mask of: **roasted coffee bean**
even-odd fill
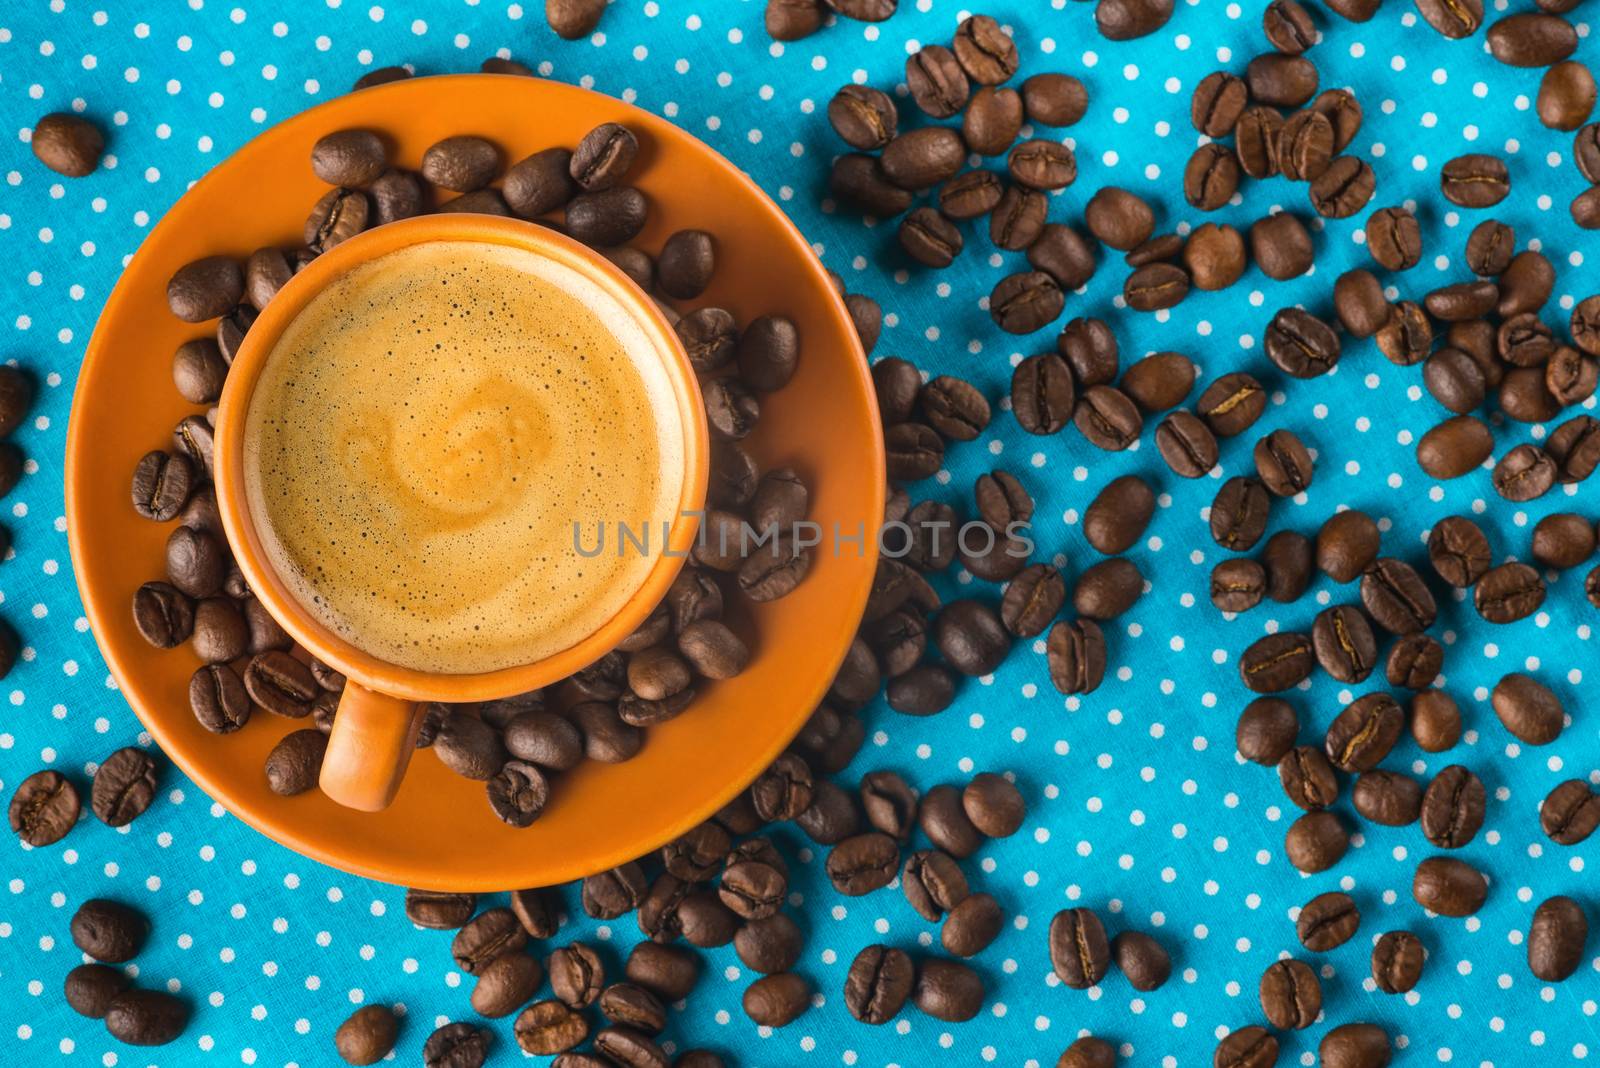
[[[1434,845],[1449,849],[1459,848],[1471,842],[1483,825],[1487,795],[1483,783],[1472,771],[1460,765],[1452,765],[1438,772],[1423,795],[1420,816],[1424,836]]]
[[[549,977],[552,992],[561,1003],[574,1010],[582,1009],[593,1003],[605,985],[604,965],[592,948],[582,942],[574,942],[553,951],[546,961],[546,971]],[[512,949],[521,949],[519,944]]]
[[[1327,6],[1346,20],[1358,23],[1369,21],[1377,12],[1382,0],[1330,0]]]
[[[1284,530],[1273,534],[1267,541],[1260,558],[1266,573],[1266,595],[1277,602],[1288,603],[1298,599],[1308,586],[1313,575],[1315,546],[1310,539],[1294,531]]]
[[[937,848],[959,859],[971,856],[982,844],[984,839],[965,811],[961,791],[950,785],[939,785],[926,792],[918,812],[918,823],[923,832]]]
[[[1422,306],[1410,301],[1403,301],[1392,306],[1387,317],[1374,336],[1379,349],[1390,362],[1400,366],[1409,366],[1422,361],[1429,353],[1433,339],[1432,327]]]
[[[1039,192],[1014,185],[1007,187],[989,218],[989,233],[991,241],[999,248],[1013,251],[1030,250],[1043,236],[1046,230],[1047,196]],[[1055,271],[1046,271],[1047,264],[1039,264],[1039,269],[1054,278]],[[1089,269],[1092,274],[1093,252],[1088,249]],[[1078,269],[1074,263],[1066,269]],[[1069,240],[1058,235],[1057,241]],[[1068,250],[1076,257],[1076,250]]]
[[[1411,711],[1411,730],[1420,748],[1427,752],[1440,752],[1453,747],[1461,736],[1461,718],[1459,708],[1449,695],[1439,690],[1426,690],[1413,697]]]
[[[1375,623],[1394,634],[1403,635],[1423,630],[1432,625],[1437,615],[1436,601],[1419,574],[1408,564],[1397,559],[1383,557],[1374,561],[1363,574],[1360,586],[1362,603]]]
[[[1258,542],[1264,530],[1270,506],[1270,497],[1262,483],[1253,477],[1235,476],[1224,483],[1213,500],[1210,511],[1209,524],[1211,536],[1218,545],[1231,551],[1247,551]]]
[[[1115,41],[1136,39],[1154,33],[1165,25],[1171,17],[1175,6],[1173,0],[1098,0],[1095,11],[1096,25],[1102,37]]]
[[[1477,912],[1486,900],[1488,888],[1486,879],[1481,873],[1464,862],[1451,857],[1430,857],[1420,862],[1414,876],[1412,889],[1414,900],[1426,909],[1440,915],[1458,918],[1469,916]]]
[[[1073,413],[1073,421],[1078,430],[1092,444],[1107,451],[1120,451],[1129,448],[1137,439],[1142,426],[1142,420],[1136,407],[1128,397],[1115,387],[1094,384],[1085,390],[1079,398]]]
[[[1514,447],[1496,463],[1491,478],[1492,486],[1501,497],[1514,502],[1523,502],[1541,497],[1555,484],[1557,473],[1556,463],[1538,446],[1526,443]]]
[[[220,592],[229,562],[226,548],[219,539],[208,533],[179,525],[169,537],[166,548],[166,571],[169,582],[184,593],[195,598],[210,597]]]
[[[1262,16],[1264,34],[1271,45],[1284,54],[1298,55],[1309,49],[1318,39],[1314,23],[1306,9],[1295,0],[1271,0]]]
[[[1475,410],[1481,406],[1487,394],[1487,386],[1481,368],[1472,357],[1458,349],[1446,347],[1437,350],[1425,361],[1423,371],[1424,384],[1435,399],[1448,410],[1457,414],[1464,414]]]
[[[982,170],[972,170],[956,176],[942,185],[938,195],[938,208],[940,213],[949,219],[968,220],[979,218],[990,213],[1000,201],[1004,191],[1003,184],[994,173]]]
[[[1156,428],[1155,442],[1163,459],[1174,473],[1186,478],[1201,478],[1217,465],[1218,445],[1212,430],[1200,418],[1185,410],[1177,410],[1170,413]]]
[[[1279,173],[1278,144],[1284,121],[1277,109],[1261,105],[1245,108],[1239,115],[1233,131],[1235,138],[1235,154],[1242,172],[1252,178],[1265,179]]]
[[[219,734],[230,733],[242,727],[249,719],[252,707],[249,697],[237,673],[226,663],[212,663],[198,669],[191,678],[188,689],[190,707],[196,718],[206,730]]]
[[[260,707],[275,714],[292,718],[302,718],[310,713],[312,703],[321,691],[306,665],[286,652],[270,650],[252,657],[243,674],[244,685],[252,700]],[[496,762],[494,767],[482,774],[468,777],[486,778],[499,767]],[[458,715],[452,720],[465,720],[482,727],[477,720]],[[496,733],[493,746],[503,760]]]
[[[1176,352],[1156,352],[1137,361],[1123,374],[1118,388],[1146,412],[1152,413],[1167,410],[1181,403],[1191,391],[1198,369],[1188,357]]]
[[[529,826],[541,815],[548,802],[549,782],[544,772],[534,763],[512,760],[505,762],[486,784],[486,791],[491,809],[497,817],[509,825],[520,828]]]
[[[1115,1047],[1105,1040],[1089,1035],[1083,1035],[1073,1041],[1057,1062],[1056,1068],[1115,1068],[1117,1055]]]
[[[830,850],[826,863],[828,877],[837,891],[848,896],[858,896],[868,893],[892,882],[899,869],[899,854],[898,845],[893,838],[879,831],[855,836],[844,840]]]
[[[968,76],[954,53],[939,44],[925,45],[908,58],[905,65],[905,81],[913,100],[921,110],[932,117],[941,119],[953,116],[967,103],[971,91]]]
[[[564,148],[551,148],[533,154],[515,164],[506,171],[502,187],[502,195],[512,212],[522,218],[534,219],[565,206],[579,190],[571,175],[572,153]]]
[[[75,178],[87,176],[97,168],[105,147],[104,135],[94,123],[80,115],[68,112],[58,112],[45,115],[34,124],[29,141],[32,152],[39,161],[56,173]]]
[[[959,229],[934,208],[926,206],[916,209],[901,222],[898,232],[899,243],[910,258],[921,265],[936,269],[950,266],[962,250],[963,240]]]
[[[1035,271],[1010,275],[1000,281],[990,294],[990,314],[993,321],[1008,333],[1018,334],[1032,333],[1058,318],[1064,306],[1064,295],[1051,276],[1042,272]]]
[[[897,773],[890,771],[876,771],[864,776],[860,784],[862,806],[868,823],[875,829],[902,843],[908,841],[917,819],[918,793]]]
[[[1071,185],[1077,174],[1075,156],[1070,146],[1060,142],[1038,139],[1021,142],[1011,149],[1007,159],[1007,170],[1014,181],[1027,188],[1042,191],[1059,190]]]
[[[1111,941],[1111,951],[1119,969],[1136,991],[1148,992],[1162,987],[1170,976],[1172,964],[1170,954],[1156,939],[1145,933],[1136,931],[1123,931]]]
[[[996,156],[1006,153],[1016,140],[1023,122],[1024,106],[1022,97],[1014,90],[982,86],[974,93],[967,105],[962,122],[962,136],[969,150],[982,156]],[[990,172],[973,172],[983,174]]]
[[[147,642],[158,648],[173,648],[187,640],[192,632],[194,617],[193,601],[179,590],[164,582],[148,582],[140,587],[133,598],[133,616],[136,627]]]
[[[1017,637],[1033,637],[1043,632],[1055,618],[1065,601],[1066,591],[1065,583],[1059,571],[1049,564],[1035,564],[1027,567],[1010,582],[1001,600],[1000,617],[1005,629]]]
[[[1325,374],[1338,364],[1340,356],[1340,345],[1337,335],[1328,324],[1299,308],[1284,308],[1274,315],[1265,332],[1264,347],[1268,356],[1276,366],[1293,377],[1305,379]]]
[[[1435,318],[1449,322],[1481,318],[1493,310],[1499,298],[1499,291],[1495,283],[1484,280],[1449,285],[1429,292],[1424,299],[1424,308]]]
[[[1600,124],[1591,123],[1580,129],[1574,139],[1573,150],[1573,162],[1582,176],[1592,184],[1600,183]]]
[[[1533,558],[1544,566],[1560,570],[1578,566],[1592,556],[1596,545],[1596,531],[1592,522],[1585,517],[1571,513],[1558,513],[1544,517],[1534,528],[1531,549]]]
[[[1365,681],[1375,665],[1377,648],[1367,616],[1356,605],[1335,605],[1317,614],[1312,627],[1312,643],[1318,662],[1327,673],[1340,682],[1357,683]]]
[[[179,393],[193,404],[212,404],[220,397],[227,373],[228,364],[216,342],[209,338],[198,338],[185,343],[174,352],[172,367],[174,383]]]
[[[118,901],[97,898],[85,901],[71,917],[70,931],[73,942],[83,953],[103,963],[125,963],[138,954],[149,933],[149,922],[143,914],[130,906]]]
[[[1238,159],[1226,146],[1212,141],[1196,149],[1185,165],[1182,186],[1186,201],[1192,206],[1203,211],[1214,211],[1227,204],[1237,191],[1241,171]]]
[[[1371,971],[1374,982],[1380,990],[1390,994],[1405,993],[1413,989],[1419,980],[1425,963],[1425,952],[1419,939],[1408,931],[1392,931],[1384,934],[1375,943],[1371,958]]]
[[[23,842],[34,847],[43,847],[60,840],[75,825],[81,809],[81,801],[77,790],[70,781],[54,770],[41,770],[26,777],[17,788],[8,804],[8,821],[11,828]]]
[[[1325,218],[1341,219],[1350,217],[1361,211],[1370,201],[1375,191],[1376,179],[1371,166],[1363,160],[1350,156],[1340,156],[1332,160],[1327,169],[1310,183],[1310,199],[1314,209]]]
[[[665,1028],[666,1020],[665,1008],[655,994],[643,987],[630,982],[614,983],[602,991],[598,1003],[601,1012],[612,1024],[629,1027],[646,1034],[657,1035]]]
[[[1071,371],[1064,360],[1052,351],[1022,361],[1011,374],[1011,409],[1019,425],[1030,433],[1058,433],[1067,423],[1077,402]]]
[[[1310,486],[1313,474],[1313,463],[1307,448],[1292,431],[1281,429],[1272,432],[1258,442],[1253,452],[1256,470],[1262,482],[1270,492],[1278,496],[1291,497],[1302,492]]]
[[[493,143],[481,137],[462,135],[446,138],[432,145],[424,152],[420,168],[421,175],[431,183],[456,192],[465,193],[484,188],[493,178],[500,168],[500,152]]]
[[[915,966],[909,957],[901,950],[881,945],[870,945],[860,951],[849,966],[844,985],[844,998],[847,1009],[858,1021],[873,1025],[883,1025],[896,1016],[910,997],[915,980]]]
[[[1497,400],[1502,413],[1513,420],[1528,423],[1548,422],[1559,414],[1562,405],[1548,390],[1544,368],[1513,368],[1505,372],[1497,394]]]
[[[1241,755],[1255,763],[1270,767],[1278,765],[1294,746],[1299,727],[1297,713],[1289,703],[1279,698],[1263,697],[1252,700],[1240,714],[1235,733],[1236,748]]]
[[[737,572],[737,585],[748,599],[760,603],[776,600],[790,593],[803,581],[811,566],[813,554],[809,548],[798,544],[792,537],[780,537],[767,548],[760,549],[746,559]]]
[[[218,321],[216,339],[220,356],[229,366],[236,357],[246,334],[255,321],[257,313],[253,307],[241,303]]]
[[[1021,94],[1028,120],[1040,125],[1062,127],[1077,124],[1088,108],[1088,95],[1084,84],[1074,76],[1058,73],[1041,73],[1030,77],[1022,83]]]
[[[1405,718],[1402,708],[1386,693],[1369,693],[1349,704],[1329,726],[1325,741],[1325,750],[1333,766],[1348,772],[1367,771],[1374,767],[1391,751],[1404,729]]]
[[[1157,262],[1138,268],[1129,276],[1124,285],[1123,295],[1128,307],[1138,311],[1158,311],[1176,306],[1186,297],[1190,284],[1189,276],[1182,268],[1173,264]]]
[[[1119,346],[1108,325],[1102,320],[1094,318],[1078,318],[1070,321],[1057,339],[1057,349],[1070,365],[1076,383],[1083,388],[1108,384],[1116,379],[1119,369]]]
[[[1600,229],[1600,192],[1597,192],[1597,187],[1591,187],[1574,198],[1570,205],[1570,213],[1574,223],[1584,230]]]
[[[369,222],[375,226],[419,215],[427,210],[428,198],[421,178],[411,171],[391,169],[378,177],[366,190],[371,211]],[[251,288],[253,302],[255,290]]]
[[[1296,108],[1306,103],[1316,94],[1318,86],[1318,73],[1316,67],[1301,56],[1279,53],[1267,53],[1253,58],[1247,66],[1246,79],[1251,99],[1258,103],[1283,108]]]
[[[1219,1041],[1213,1055],[1213,1068],[1271,1068],[1276,1063],[1279,1053],[1278,1039],[1264,1028],[1253,1025],[1229,1033]]]
[[[919,663],[927,645],[927,624],[921,613],[901,608],[863,628],[863,636],[879,657],[883,674],[893,678],[906,673]]]
[[[1029,265],[1050,276],[1062,291],[1075,290],[1087,283],[1095,271],[1095,251],[1091,243],[1070,226],[1054,223],[1043,225],[1042,209],[1036,218],[1012,219],[1022,225],[1002,233],[995,243],[1004,248],[1015,248],[1031,231],[1038,236],[1025,246]],[[1040,204],[1036,194],[1024,194],[1014,189],[1001,198],[1000,205],[1005,205],[1007,196],[1011,197],[1013,205],[1026,207]],[[994,237],[994,223],[999,217],[999,208],[991,219],[991,236]]]
[[[680,1001],[688,996],[698,980],[700,972],[700,960],[697,954],[681,947],[661,945],[651,942],[642,942],[635,945],[629,954],[625,966],[625,974],[630,983],[649,991],[666,1002]]]
[[[1510,188],[1510,175],[1505,163],[1497,157],[1485,154],[1466,154],[1447,161],[1441,169],[1441,190],[1446,199],[1460,206],[1470,208],[1483,208],[1491,206],[1504,199]]]
[[[1258,693],[1272,693],[1290,688],[1309,676],[1316,663],[1312,639],[1303,633],[1277,632],[1260,638],[1245,650],[1239,661],[1239,671],[1241,679],[1247,688]]]
[[[1557,347],[1553,332],[1532,313],[1522,313],[1502,323],[1496,335],[1497,350],[1499,355],[1508,362],[1521,367],[1532,367],[1545,364]]]
[[[131,986],[134,979],[123,971],[100,964],[79,964],[67,974],[64,984],[64,998],[73,1009],[85,1017],[99,1019],[105,1018],[113,1001]]]
[[[988,426],[991,415],[988,400],[971,383],[953,376],[943,375],[930,380],[922,389],[919,396],[921,411],[927,423],[943,436],[951,441],[972,441]]]
[[[902,422],[890,427],[885,434],[886,458],[890,477],[902,481],[915,481],[929,477],[938,471],[943,463],[945,449],[943,441],[937,432],[925,424],[914,422]]]
[[[339,187],[330,190],[316,202],[305,222],[302,235],[305,244],[315,255],[325,252],[367,228],[371,211],[370,199],[361,190]]]
[[[1545,450],[1558,465],[1558,478],[1564,483],[1580,482],[1587,478],[1600,463],[1600,423],[1587,415],[1579,415],[1558,426],[1546,439]]]
[[[1019,60],[1016,46],[994,18],[986,15],[972,15],[963,20],[957,30],[953,44],[955,54],[966,74],[975,82],[985,85],[996,85],[1009,79],[1018,70]]]
[[[471,993],[471,1001],[474,1011],[483,1016],[497,1018],[509,1015],[531,1000],[542,980],[543,972],[537,960],[522,953],[507,953],[490,962],[480,973]]]
[[[912,853],[907,859],[901,874],[902,891],[910,904],[918,913],[931,922],[937,922],[949,911],[966,899],[970,892],[967,881],[959,866],[948,854],[935,850]]]
[[[970,820],[979,831],[990,838],[1008,837],[1020,829],[1025,812],[1025,806],[1020,792],[1012,782],[1002,776],[992,773],[979,773],[962,792],[963,806]]]
[[[1339,784],[1328,758],[1321,749],[1311,746],[1296,746],[1278,764],[1280,782],[1288,798],[1300,808],[1310,811],[1326,808],[1337,799]]]
[[[884,149],[880,161],[883,173],[895,186],[912,191],[930,188],[954,176],[965,162],[966,150],[960,136],[948,127],[932,126],[898,134]]]
[[[1417,444],[1417,461],[1424,472],[1434,478],[1445,480],[1461,477],[1482,465],[1489,457],[1493,447],[1493,439],[1488,427],[1482,420],[1470,415],[1459,415],[1440,423],[1423,434]]]
[[[949,912],[941,928],[941,944],[946,951],[957,957],[968,958],[975,956],[990,945],[1000,933],[1004,925],[1004,916],[997,901],[988,894],[979,893],[970,895]]]
[[[1281,1030],[1298,1030],[1311,1026],[1320,1014],[1322,1006],[1322,989],[1316,974],[1308,964],[1292,958],[1276,961],[1264,971],[1259,983],[1259,1002],[1270,1025]]]
[[[1336,815],[1326,810],[1304,813],[1292,823],[1285,835],[1285,855],[1293,867],[1304,874],[1314,874],[1329,870],[1341,860],[1349,848],[1349,833]]]
[[[1051,921],[1049,933],[1049,950],[1053,970],[1065,985],[1074,989],[1086,989],[1096,985],[1108,974],[1111,961],[1110,945],[1099,917],[1089,908],[1077,907],[1058,911]]]
[[[1504,17],[1490,26],[1485,35],[1489,51],[1499,62],[1516,67],[1549,67],[1568,58],[1577,47],[1578,37],[1576,30],[1570,23],[1556,15],[1541,13],[1524,13]]]
[[[514,1024],[514,1037],[524,1053],[547,1056],[575,1048],[589,1037],[589,1024],[586,1018],[561,1001],[550,1000],[533,1003],[522,1010]]]
[[[1600,361],[1580,353],[1577,349],[1564,345],[1556,347],[1545,367],[1545,383],[1547,392],[1555,401],[1564,406],[1582,403],[1594,394],[1600,383]]]
[[[1126,551],[1139,541],[1148,525],[1156,505],[1155,493],[1143,479],[1135,475],[1124,475],[1115,479],[1106,485],[1085,510],[1083,522],[1084,537],[1095,549],[1108,555],[1115,555]]]
[[[1347,583],[1362,575],[1377,557],[1380,536],[1376,523],[1364,512],[1352,509],[1337,512],[1324,523],[1317,536],[1316,543],[1317,566],[1336,582]]]
[[[1408,270],[1419,262],[1422,250],[1420,228],[1414,215],[1403,207],[1380,208],[1369,218],[1365,230],[1367,239],[1366,245],[1375,262],[1389,271]]]
[[[1332,123],[1328,116],[1318,110],[1307,108],[1290,116],[1278,131],[1277,164],[1280,173],[1289,180],[1310,182],[1321,176],[1331,164],[1335,151],[1335,136]]]
[[[1386,663],[1386,677],[1391,685],[1420,690],[1430,686],[1437,677],[1443,664],[1443,649],[1436,640],[1426,634],[1415,633],[1404,636],[1392,647]]]
[[[924,960],[918,969],[911,999],[921,1011],[937,1019],[947,1022],[962,1022],[972,1019],[981,1009],[986,996],[982,980],[972,969],[958,962],[937,958]]]
[[[313,728],[293,731],[283,736],[268,754],[264,768],[268,786],[276,794],[287,797],[300,794],[316,787],[327,745],[327,737],[322,731]]]
[[[1353,787],[1352,800],[1357,812],[1368,820],[1388,826],[1405,826],[1417,821],[1421,812],[1423,794],[1422,787],[1413,779],[1403,774],[1379,769],[1366,771],[1359,775]]]
[[[324,135],[313,146],[311,154],[311,169],[318,179],[330,185],[360,187],[368,185],[379,177],[387,167],[387,154],[381,138],[374,132],[364,129],[344,129]]]
[[[565,218],[568,233],[572,238],[592,247],[602,248],[627,244],[643,229],[648,213],[648,203],[640,191],[628,185],[598,191],[580,193],[567,204]]]
[[[811,770],[802,757],[795,754],[786,754],[776,759],[751,785],[751,797],[758,814],[767,822],[780,822],[793,819],[811,803],[813,778]]]
[[[143,750],[132,747],[125,747],[112,752],[95,770],[91,789],[90,808],[106,826],[119,827],[127,825],[148,809],[154,798],[158,783],[156,760]]]
[[[980,518],[997,531],[1004,531],[1013,524],[1027,523],[1034,513],[1033,499],[1015,476],[1004,470],[996,470],[979,477],[974,486],[974,498]]]
[[[1362,920],[1354,899],[1342,892],[1334,891],[1318,895],[1302,907],[1296,922],[1297,936],[1304,947],[1315,952],[1326,952],[1346,943],[1356,932]]]
[[[129,1045],[142,1046],[165,1045],[177,1039],[186,1028],[190,1015],[188,1003],[165,991],[134,989],[117,995],[107,1007],[105,1018],[108,1032],[119,1041]]]
[[[605,920],[615,919],[637,908],[647,892],[645,876],[638,862],[629,862],[618,867],[585,878],[582,883],[581,903],[586,914],[596,919]]]
[[[1114,186],[1106,186],[1097,191],[1084,208],[1085,224],[1092,234],[1109,247],[1124,251],[1132,249],[1149,239],[1154,230],[1154,214],[1149,204],[1136,194]]]
[[[1512,319],[1521,315],[1538,311],[1548,300],[1553,290],[1555,278],[1554,267],[1541,251],[1529,249],[1516,254],[1501,275],[1499,282],[1499,299],[1494,311],[1503,319]]]
[[[1497,716],[1508,731],[1524,743],[1535,746],[1548,744],[1558,737],[1564,727],[1565,713],[1559,698],[1547,687],[1530,676],[1522,673],[1512,673],[1503,677],[1491,692],[1491,704]]]
[[[855,797],[828,779],[820,779],[814,787],[812,803],[795,821],[804,833],[819,845],[833,845],[860,832],[861,819]]]
[[[564,39],[573,40],[588,36],[597,26],[605,10],[605,4],[600,0],[546,0],[545,5],[546,20],[552,31]]]
[[[414,924],[423,928],[443,930],[459,929],[471,919],[476,908],[476,895],[468,893],[454,893],[413,889],[408,889],[405,898],[405,916]]]
[[[1078,616],[1101,621],[1114,619],[1129,610],[1143,593],[1144,579],[1135,564],[1123,557],[1114,557],[1090,566],[1080,576],[1073,590],[1073,604]]]
[[[792,972],[782,972],[762,977],[746,988],[742,1001],[747,1016],[759,1026],[779,1028],[791,1023],[810,1008],[812,991],[808,981]]]
[[[1483,0],[1418,0],[1416,8],[1428,25],[1445,37],[1451,39],[1461,39],[1473,35],[1483,23]]]
[[[1248,260],[1243,236],[1232,226],[1207,222],[1194,229],[1182,248],[1182,262],[1195,288],[1205,291],[1215,291],[1224,289],[1238,281],[1247,266]],[[1126,389],[1128,385],[1126,379],[1122,385]]]
[[[1197,410],[1219,437],[1231,437],[1243,432],[1253,425],[1265,409],[1267,399],[1265,390],[1254,377],[1245,372],[1232,372],[1219,378],[1203,391],[1197,403]]]
[[[1474,273],[1483,276],[1499,275],[1508,267],[1515,252],[1515,235],[1512,227],[1493,219],[1489,219],[1477,225],[1469,236],[1466,248],[1466,262]]]
[[[193,261],[180,268],[168,282],[166,292],[169,308],[175,316],[186,322],[197,323],[216,318],[226,313],[240,302],[244,293],[243,274],[237,261],[225,256],[214,256]]]
[[[1089,620],[1059,621],[1050,629],[1047,641],[1047,660],[1052,683],[1059,692],[1066,694],[1086,694],[1094,691],[1102,681],[1106,664],[1104,636],[1097,624]]]
[[[691,300],[700,296],[710,283],[715,267],[715,248],[712,236],[703,230],[681,230],[669,235],[658,256],[656,277],[660,288],[667,296],[681,300]]]
[[[1250,228],[1250,254],[1264,275],[1279,281],[1300,277],[1309,270],[1315,255],[1305,224],[1286,210],[1257,221]],[[1267,332],[1267,343],[1272,339],[1272,327]]]
[[[135,511],[144,518],[160,522],[166,522],[176,517],[188,501],[195,482],[194,469],[186,457],[157,450],[146,454],[135,468],[132,484],[132,498]]]
[[[1586,840],[1600,825],[1600,797],[1585,779],[1570,779],[1556,786],[1540,805],[1540,827],[1552,841],[1562,845],[1574,845]]]
[[[898,118],[894,103],[887,94],[867,86],[847,84],[837,92],[828,105],[827,116],[832,127],[845,142],[856,149],[877,150],[885,146],[896,135]]]
[[[912,415],[923,384],[920,373],[913,364],[896,357],[887,357],[872,365],[872,375],[882,424],[886,427],[908,420]]]
[[[1543,580],[1534,569],[1525,564],[1513,561],[1502,564],[1485,572],[1474,589],[1474,604],[1481,617],[1492,623],[1509,623],[1528,617],[1542,605],[1546,592]]]
[[[1545,982],[1561,982],[1573,975],[1584,961],[1588,931],[1588,920],[1581,905],[1570,897],[1556,896],[1543,901],[1535,910],[1527,936],[1527,955],[1529,969],[1535,977]]]
[[[445,1023],[433,1031],[425,1041],[422,1052],[424,1068],[481,1068],[486,1061],[491,1044],[491,1032],[463,1022]]]
[[[1386,1068],[1392,1056],[1389,1036],[1380,1026],[1367,1023],[1348,1023],[1334,1028],[1324,1035],[1318,1046],[1319,1063],[1327,1068]]]

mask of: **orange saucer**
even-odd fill
[[[172,317],[165,303],[165,282],[180,265],[207,254],[246,256],[258,246],[296,246],[305,216],[325,188],[308,167],[311,145],[330,130],[362,125],[385,135],[399,164],[415,168],[427,146],[449,134],[476,133],[502,146],[510,163],[544,147],[571,146],[601,121],[624,122],[640,136],[641,150],[632,176],[651,202],[650,224],[634,244],[654,252],[674,229],[702,228],[716,235],[716,280],[701,302],[726,307],[742,322],[771,311],[787,314],[801,326],[802,356],[793,381],[764,402],[759,428],[745,443],[763,467],[792,465],[812,488],[812,517],[825,531],[870,529],[883,508],[883,449],[866,361],[847,314],[807,243],[772,201],[724,158],[668,122],[611,98],[559,83],[511,76],[467,75],[406,80],[331,100],[262,133],[195,185],[151,232],[113,290],[89,345],[74,398],[66,455],[66,507],[74,570],[94,633],[124,696],[163,749],[204,790],[249,825],[297,852],[352,873],[403,885],[465,891],[491,891],[568,881],[642,855],[699,823],[746,786],[797,733],[826,690],[855,631],[875,569],[875,546],[820,551],[805,583],[783,600],[747,608],[755,656],[744,675],[709,686],[685,716],[651,730],[642,753],[624,765],[587,764],[561,779],[547,813],[526,831],[506,827],[489,812],[482,784],[461,779],[426,752],[419,753],[393,806],[377,814],[344,809],[315,792],[286,800],[267,790],[262,761],[279,736],[307,724],[260,712],[236,735],[205,732],[188,710],[187,683],[200,661],[185,647],[163,652],[147,645],[132,624],[131,597],[141,583],[160,576],[171,526],[141,519],[132,509],[129,486],[135,463],[149,449],[170,448],[172,426],[194,411],[171,385],[170,360],[178,345],[207,331]]]

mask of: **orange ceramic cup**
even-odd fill
[[[697,381],[680,341],[653,301],[609,261],[549,228],[518,220],[470,214],[440,214],[396,222],[356,236],[316,258],[283,287],[251,327],[229,372],[216,421],[214,446],[216,496],[225,531],[240,570],[260,603],[303,648],[347,677],[321,771],[320,788],[332,800],[355,809],[377,812],[391,802],[406,770],[420,723],[420,702],[477,702],[513,696],[553,683],[598,659],[638,627],[663,599],[695,537],[707,486],[707,430]],[[672,523],[666,545],[638,590],[609,621],[582,641],[545,659],[491,672],[466,675],[430,674],[379,661],[312,619],[269,564],[244,491],[244,428],[250,400],[267,360],[285,328],[316,294],[352,268],[402,248],[438,240],[504,244],[550,258],[592,280],[629,311],[651,344],[670,381],[683,431],[684,474],[677,520]]]

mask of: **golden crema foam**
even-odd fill
[[[369,654],[394,665],[436,673],[476,673],[529,663],[570,647],[605,624],[642,585],[655,560],[641,551],[584,558],[574,548],[573,523],[592,533],[597,523],[660,526],[674,517],[682,487],[684,438],[672,385],[652,343],[626,306],[577,271],[521,249],[479,242],[434,242],[396,251],[352,270],[312,299],[277,340],[251,399],[245,425],[245,492],[271,564],[311,617]]]

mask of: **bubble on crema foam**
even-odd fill
[[[582,274],[523,250],[477,243],[437,242],[408,248],[361,266],[317,296],[296,317],[274,347],[247,413],[246,491],[273,566],[312,617],[378,659],[421,670],[466,674],[530,662],[569,646],[604,624],[642,583],[654,559],[637,552],[584,558],[574,547],[573,523],[592,533],[597,524],[659,527],[674,513],[681,488],[683,439],[670,382],[641,327],[625,307]]]

